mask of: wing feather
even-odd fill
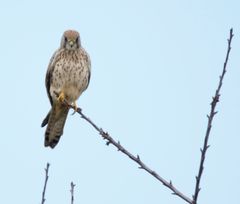
[[[50,88],[52,80],[52,74],[54,70],[56,62],[56,60],[58,53],[59,50],[57,50],[53,55],[50,60],[47,71],[45,79],[45,84],[47,92],[48,97],[51,104],[52,106],[53,104],[53,102],[52,97],[50,93]]]
[[[88,80],[87,85],[85,89],[85,91],[88,87],[90,82],[91,74],[91,62],[90,58],[88,54],[84,49],[83,47],[82,50],[84,54],[87,66],[88,66]]]

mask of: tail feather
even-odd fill
[[[45,144],[44,142],[45,147],[49,146],[52,148],[54,148],[57,144],[58,143],[60,138],[63,133],[63,131],[67,116],[69,109],[68,107],[60,103],[54,103],[52,107],[52,109],[44,120],[42,124],[43,125],[47,124],[48,123],[45,134]]]
[[[48,124],[49,118],[51,111],[51,109],[49,112],[42,122],[41,127],[43,127]]]

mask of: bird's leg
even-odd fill
[[[77,111],[78,108],[76,100],[73,105],[74,106],[74,110]]]
[[[77,112],[78,108],[76,101],[75,100],[73,104],[74,110],[75,111],[71,114],[73,115]]]
[[[61,91],[57,99],[59,101],[62,103],[63,103],[65,99],[65,95],[63,91]]]

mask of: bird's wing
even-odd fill
[[[50,60],[47,71],[45,79],[45,84],[49,100],[50,100],[51,105],[53,105],[53,102],[52,97],[50,93],[50,89],[52,77],[52,74],[54,70],[57,59],[57,58],[59,51],[58,49],[53,55]]]
[[[84,59],[86,62],[87,68],[88,66],[88,80],[87,85],[85,89],[85,91],[88,87],[90,82],[91,74],[91,62],[90,57],[86,51],[82,48],[84,55]]]

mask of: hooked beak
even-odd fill
[[[74,45],[74,41],[72,40],[71,41],[70,39],[69,44],[71,47]]]

